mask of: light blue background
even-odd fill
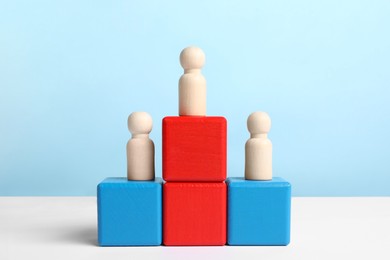
[[[125,146],[130,135],[127,129],[127,117],[132,111],[147,110],[154,118],[154,128],[151,136],[156,146],[156,174],[161,177],[161,120],[165,115],[177,115],[177,83],[182,71],[178,59],[181,49],[189,45],[198,45],[205,51],[207,60],[203,72],[208,82],[208,115],[224,115],[228,120],[228,176],[242,176],[244,167],[244,144],[247,138],[246,119],[251,112],[258,110],[267,111],[271,116],[273,125],[269,136],[274,145],[274,175],[283,177],[292,183],[294,196],[390,196],[390,2],[386,0],[274,1],[65,1],[0,1],[0,195],[96,195],[96,184],[108,176],[126,176]]]

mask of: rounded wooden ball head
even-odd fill
[[[205,54],[199,47],[191,46],[182,50],[180,54],[180,63],[184,70],[199,69],[200,69],[204,66],[205,62]]]
[[[152,118],[148,113],[144,112],[134,112],[129,115],[128,120],[128,128],[132,135],[143,134],[148,134],[151,132],[153,124],[152,119]]]
[[[271,125],[271,120],[269,116],[266,112],[254,112],[248,117],[247,121],[247,125],[248,131],[252,134],[250,135],[266,134],[270,131]]]

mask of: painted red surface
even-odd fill
[[[181,182],[170,182],[163,184],[163,244],[169,246],[202,245],[226,245],[226,234],[227,224],[226,220],[227,212],[227,188],[224,182],[213,183]]]
[[[163,180],[168,181],[224,181],[226,177],[227,136],[227,122],[224,117],[192,116],[178,116],[174,117],[165,117],[163,120],[163,128],[162,132],[163,142]]]

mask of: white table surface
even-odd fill
[[[292,216],[291,245],[284,247],[260,247],[256,246],[240,247],[225,246],[220,247],[97,247],[97,234],[96,197],[0,197],[0,260],[23,259],[57,260],[90,259],[178,259],[182,260],[199,259],[305,259],[315,260],[320,259],[367,259],[372,260],[383,259],[390,260],[390,197],[380,198],[293,198],[292,205]]]

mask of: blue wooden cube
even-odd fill
[[[291,197],[291,185],[286,181],[281,178],[275,177],[269,181],[262,181],[246,180],[243,178],[227,178],[228,188],[228,238],[227,240],[229,245],[287,245],[290,241],[290,219]]]
[[[101,246],[154,246],[161,245],[162,239],[162,178],[157,178],[153,181],[129,181],[125,178],[107,178],[98,185],[97,189],[98,211],[98,241]]]

